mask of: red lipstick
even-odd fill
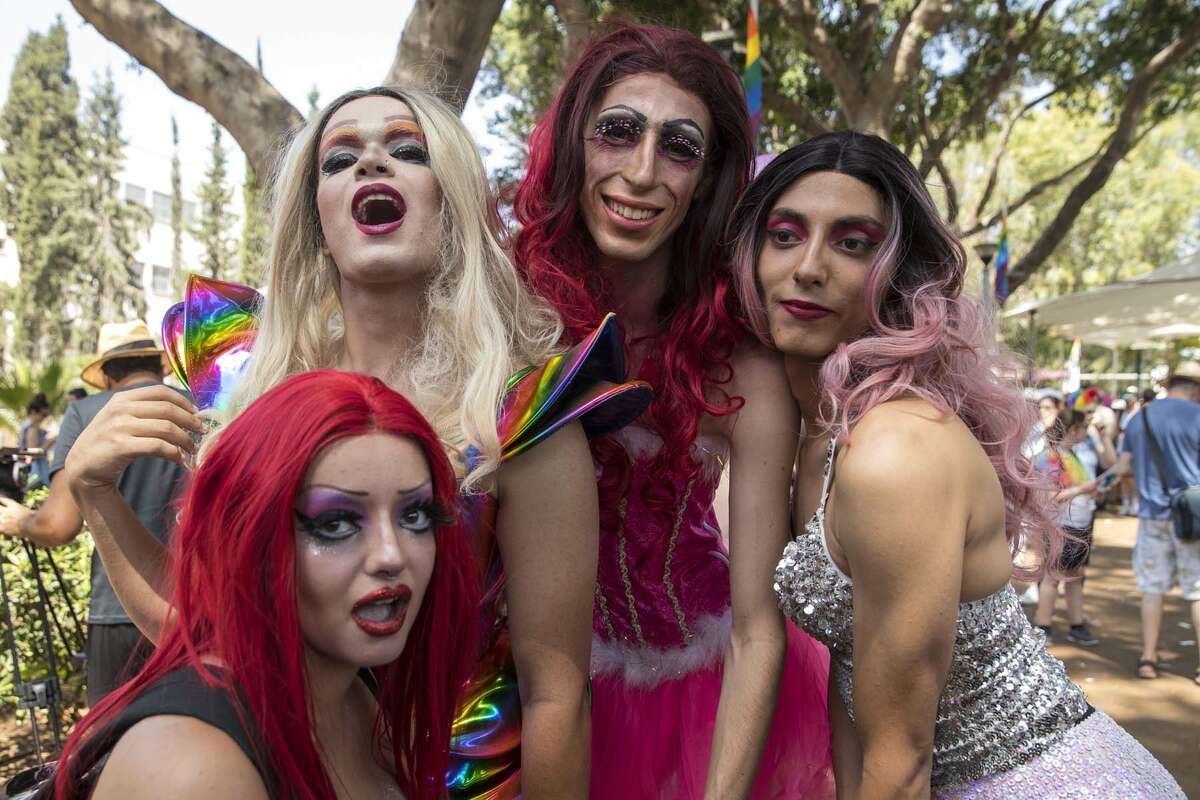
[[[798,300],[786,300],[780,301],[780,305],[794,317],[801,320],[814,320],[822,318],[834,313],[832,310],[814,303]]]
[[[402,629],[406,618],[408,604],[411,598],[411,589],[403,584],[392,587],[383,587],[359,599],[352,607],[352,617],[357,625],[370,636],[383,637],[394,635]],[[363,611],[370,610],[364,617]]]
[[[351,205],[351,214],[359,230],[368,235],[375,236],[391,233],[402,225],[406,210],[406,205],[402,196],[396,189],[384,183],[372,183],[362,187],[355,192]]]

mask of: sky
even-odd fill
[[[165,8],[254,64],[257,41],[261,38],[265,77],[303,114],[308,108],[307,96],[315,86],[323,103],[350,89],[379,84],[390,66],[406,19],[412,7],[412,0],[341,0],[335,3],[301,0],[261,2],[254,0],[165,0]],[[152,71],[139,67],[130,56],[88,25],[67,0],[0,0],[0,106],[6,99],[15,58],[29,31],[46,31],[59,15],[67,26],[72,72],[85,99],[96,75],[110,67],[123,101],[123,131],[128,142],[127,160],[144,159],[157,169],[168,164],[171,148],[170,119],[173,113],[178,121],[185,190],[198,184],[205,166],[211,133],[211,119],[202,108],[173,94]],[[486,121],[491,112],[471,97],[463,118],[478,142],[501,157],[505,143],[487,134]],[[231,136],[224,137],[235,182],[240,185],[244,162]],[[170,185],[164,173],[162,186]]]

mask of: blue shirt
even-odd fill
[[[1134,471],[1139,497],[1139,517],[1164,520],[1170,516],[1167,492],[1160,481],[1147,435],[1143,416],[1147,415],[1162,454],[1167,484],[1173,490],[1200,484],[1200,404],[1174,398],[1164,398],[1153,401],[1129,420],[1120,451],[1132,453]]]

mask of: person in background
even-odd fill
[[[1174,489],[1200,484],[1200,362],[1184,362],[1167,377],[1167,397],[1156,400],[1129,420],[1122,445],[1118,472],[1135,476],[1139,505],[1137,537],[1133,553],[1133,568],[1138,589],[1142,594],[1142,652],[1137,667],[1138,678],[1151,679],[1158,677],[1158,644],[1163,614],[1163,595],[1177,583],[1190,605],[1193,627],[1200,630],[1200,541],[1183,542],[1174,533],[1164,480]],[[1164,476],[1160,478],[1150,441],[1151,433],[1162,454]],[[1193,677],[1200,683],[1200,668]]]
[[[68,407],[75,402],[83,399],[88,396],[87,390],[81,387],[77,387],[68,391],[67,395],[68,397],[67,403]]]
[[[1157,397],[1157,392],[1152,388],[1148,388],[1137,394],[1135,387],[1131,387],[1132,401],[1126,405],[1126,409],[1120,420],[1121,433],[1118,441],[1117,450],[1121,450],[1126,431],[1130,423],[1138,412],[1145,407]],[[1136,482],[1132,473],[1120,475],[1120,488],[1122,499],[1119,513],[1124,516],[1138,516],[1138,498]]]
[[[164,354],[155,344],[146,325],[140,321],[106,324],[101,327],[97,359],[82,370],[81,379],[102,391],[71,403],[63,419],[50,468],[50,494],[36,512],[5,498],[0,498],[0,534],[25,538],[47,548],[69,544],[81,530],[83,519],[60,473],[77,438],[116,393],[160,383],[168,368]],[[88,703],[93,706],[120,684],[123,676],[135,674],[150,649],[120,604],[98,556],[93,553],[86,650]],[[169,526],[170,505],[182,485],[184,471],[179,464],[160,458],[137,458],[122,473],[116,489],[146,527],[160,541],[166,541]]]
[[[1067,539],[1056,565],[1055,574],[1046,573],[1041,580],[1035,623],[1050,640],[1052,633],[1052,620],[1059,580],[1064,582],[1069,628],[1067,639],[1078,645],[1090,647],[1099,644],[1099,640],[1093,635],[1084,617],[1083,602],[1084,570],[1089,561],[1096,507],[1097,468],[1103,461],[1092,438],[1087,413],[1068,407],[1061,410],[1046,433],[1047,447],[1035,459],[1035,466],[1061,488],[1053,499],[1061,508],[1059,520]],[[1110,465],[1115,459],[1111,444],[1097,436],[1107,447],[1106,453],[1111,456]]]
[[[28,403],[26,409],[26,417],[20,428],[17,443],[18,448],[35,448],[45,450],[50,446],[51,440],[43,426],[50,413],[50,405],[44,393],[37,393]],[[49,463],[44,455],[33,460],[29,488],[47,485],[49,481]]]

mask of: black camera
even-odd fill
[[[38,448],[7,448],[0,448],[0,495],[8,497],[18,502],[23,502],[26,489],[34,461],[44,456],[45,450]]]

